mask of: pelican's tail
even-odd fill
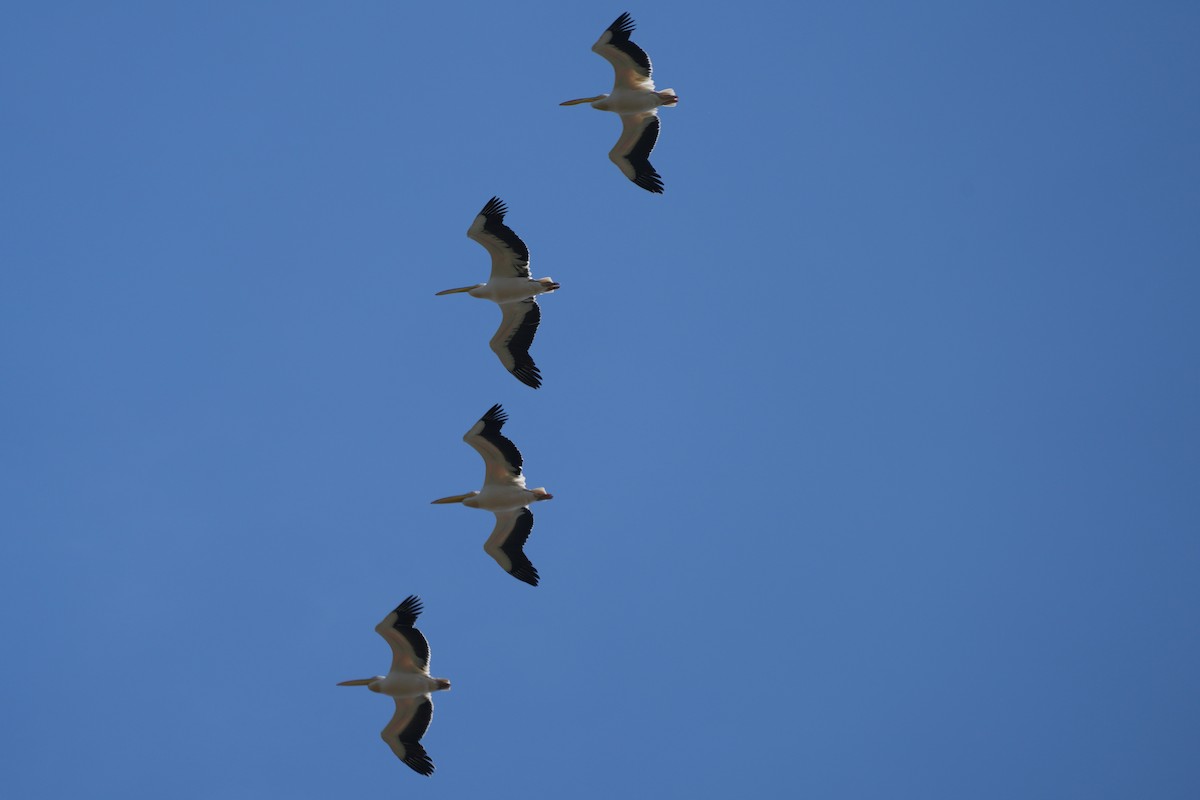
[[[437,684],[435,690],[448,690],[451,688],[451,684],[449,680],[440,678],[435,678],[436,684]]]
[[[661,101],[661,105],[675,105],[679,101],[674,89],[664,89],[664,90],[657,92],[657,94]]]

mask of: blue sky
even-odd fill
[[[8,4],[0,24],[0,264],[0,505],[4,784],[17,797],[321,798],[419,792],[426,797],[1194,798],[1200,790],[1199,374],[1200,10],[1193,3],[1071,2],[735,4],[75,3]],[[533,273],[558,279],[533,350],[546,382],[536,393],[505,374],[486,345],[500,317],[491,303],[434,292],[486,279],[487,254],[463,234],[494,193],[531,251]],[[550,489],[527,550],[544,577],[536,590],[505,576],[481,550],[491,515],[428,501],[478,487],[482,468],[460,435],[495,402],[504,403],[532,485]],[[405,769],[378,738],[391,702],[334,683],[387,670],[388,649],[371,628],[409,592],[422,596],[434,674],[452,679],[424,742],[439,769],[428,781]],[[589,45],[625,9],[663,87],[679,91],[653,158],[668,187],[661,198],[636,189],[607,161],[618,119],[558,102],[609,90],[612,72]]]

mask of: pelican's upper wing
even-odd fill
[[[623,130],[616,144],[610,152],[609,157],[631,181],[640,187],[654,193],[664,193],[664,184],[661,177],[650,163],[649,156],[654,147],[658,137],[660,125],[656,109],[639,114],[621,115]]]
[[[528,353],[540,321],[541,316],[540,307],[533,297],[524,300],[500,305],[503,315],[500,327],[489,343],[505,368],[524,384],[536,389],[541,385],[540,371]]]
[[[614,91],[621,89],[653,90],[654,86],[651,79],[652,67],[649,57],[641,48],[630,40],[630,35],[636,25],[628,13],[622,13],[590,48],[610,62],[614,68],[615,74]]]
[[[427,672],[430,656],[430,650],[427,641],[421,632],[413,626],[423,607],[421,602],[417,596],[411,594],[374,628],[388,643],[393,653],[391,671],[416,672]]]
[[[399,759],[419,774],[428,776],[434,772],[434,764],[419,741],[428,729],[432,716],[433,706],[430,696],[426,694],[421,696],[395,698],[396,710],[391,720],[381,732],[381,738],[388,744]]]
[[[511,441],[500,433],[502,427],[507,420],[507,415],[499,404],[495,404],[462,438],[481,455],[485,462],[485,483],[497,481],[524,485],[524,479],[521,473],[523,461],[521,453]]]
[[[529,252],[527,246],[503,221],[507,208],[506,204],[497,197],[492,197],[475,218],[467,232],[468,237],[479,243],[490,253],[492,261],[491,279],[519,277],[530,278],[529,261]]]
[[[485,551],[507,572],[519,580],[534,586],[538,585],[539,577],[538,572],[524,552],[523,547],[531,532],[533,525],[533,515],[529,508],[525,507],[511,511],[495,512],[496,522],[494,530],[484,544]]]

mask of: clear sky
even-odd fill
[[[1191,2],[687,2],[641,3],[7,3],[0,15],[0,591],[3,787],[19,798],[643,797],[984,798],[1200,797],[1200,321],[1200,7]],[[486,346],[500,318],[490,302],[434,292],[485,280],[488,255],[463,234],[492,194],[510,204],[509,223],[531,248],[533,274],[558,279],[533,350],[546,382],[536,393],[506,374]],[[481,461],[459,438],[492,403],[504,403],[532,485],[549,488],[527,549],[544,580],[536,590],[507,577],[481,550],[491,515],[430,500],[480,487]],[[605,157],[620,131],[616,116],[558,102],[610,90],[612,69],[588,47],[622,10],[633,13],[659,87],[678,90],[652,161],[667,182],[664,197],[633,187]],[[434,675],[450,678],[424,742],[439,771],[426,780],[400,764],[378,737],[391,701],[334,683],[386,671],[390,655],[371,628],[408,593],[421,595]]]

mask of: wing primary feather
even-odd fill
[[[398,631],[402,627],[413,627],[417,618],[423,612],[423,604],[417,595],[410,595],[395,608],[392,613],[396,614],[397,620],[393,624]]]
[[[416,772],[424,776],[430,776],[436,771],[432,760],[420,742],[402,743],[405,750],[404,763]]]
[[[622,35],[627,38],[635,28],[635,22],[628,12],[624,12],[610,25],[609,29],[615,36]]]
[[[485,205],[482,209],[480,213],[486,217],[496,216],[501,222],[508,209],[506,203],[497,196],[493,196]]]
[[[494,424],[496,431],[499,431],[508,420],[508,416],[501,404],[494,404],[483,416],[481,420],[485,425]]]

